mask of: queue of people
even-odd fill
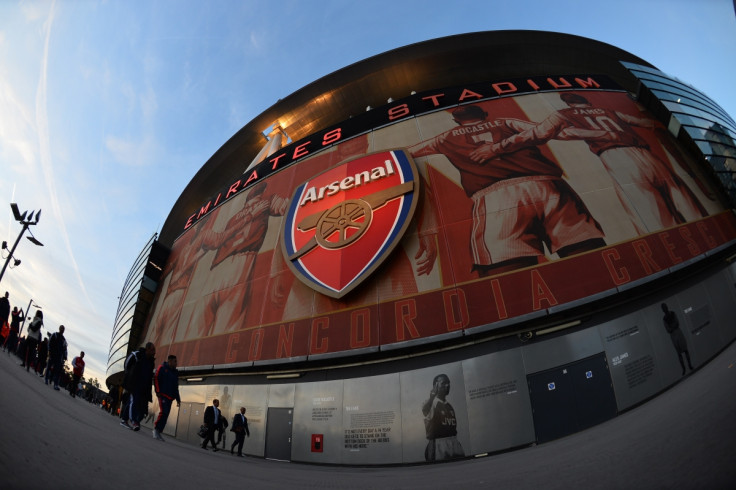
[[[158,414],[152,430],[153,438],[164,443],[163,434],[174,400],[179,407],[181,402],[178,381],[177,359],[175,355],[171,355],[154,370],[156,349],[153,343],[149,342],[127,356],[124,367],[123,393],[121,397],[120,423],[122,427],[136,431],[140,430],[141,422],[147,414],[152,421],[152,414],[148,414],[148,404],[152,401],[151,384],[156,395],[158,404]],[[228,427],[228,423],[219,408],[219,399],[214,399],[211,405],[205,409],[203,419],[203,440],[201,447],[206,450],[208,445],[211,445],[213,452],[217,452],[219,440],[215,442],[215,433],[221,433]],[[230,452],[233,456],[237,446],[237,456],[241,457],[245,438],[250,436],[245,407],[241,407],[240,412],[234,415],[230,430],[235,433],[235,440],[231,446]],[[114,415],[118,391],[117,387],[112,387],[110,398],[105,404]]]
[[[76,397],[77,388],[83,376],[85,365],[83,351],[72,360],[72,374],[70,378],[64,371],[64,365],[67,358],[68,343],[64,336],[65,326],[60,324],[58,331],[44,336],[42,331],[45,327],[43,311],[37,309],[27,328],[25,337],[20,332],[25,319],[25,315],[22,309],[16,306],[10,311],[9,291],[0,298],[0,343],[4,352],[10,355],[14,354],[20,358],[20,366],[28,372],[32,371],[40,377],[45,378],[45,384],[53,386],[54,390],[60,391],[60,385],[67,388],[71,396]]]

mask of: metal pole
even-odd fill
[[[23,227],[7,258],[0,274],[0,282],[10,261],[13,257],[13,254],[21,239],[24,233],[29,227],[29,223],[23,222]]]
[[[31,299],[29,302],[28,306],[24,313],[23,317],[23,321],[21,323],[18,335],[18,339],[21,336],[25,322],[29,313],[29,310],[33,301],[31,297]]]

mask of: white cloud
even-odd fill
[[[151,136],[146,135],[139,141],[132,140],[114,136],[107,136],[105,139],[105,146],[116,162],[129,167],[142,167],[151,165],[154,161],[157,145]]]

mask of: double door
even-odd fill
[[[599,424],[618,415],[614,390],[605,355],[601,353],[579,361],[527,376],[537,442],[546,442]]]

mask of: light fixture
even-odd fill
[[[301,373],[286,373],[284,374],[278,374],[268,375],[267,374],[266,379],[290,379],[297,378],[301,377]]]
[[[562,324],[544,329],[538,330],[535,333],[536,336],[544,335],[565,329],[580,325],[582,322],[578,320],[573,321]]]
[[[12,248],[10,249],[7,257],[2,257],[6,260],[0,272],[0,281],[13,258],[14,268],[20,265],[21,261],[15,257],[13,255],[21,239],[25,232],[31,226],[38,224],[41,213],[40,208],[37,212],[32,210],[29,215],[27,210],[21,213],[16,203],[9,203],[15,220],[23,226]],[[42,243],[33,237],[31,232],[31,237],[28,237],[31,242],[39,246],[43,246]],[[2,246],[3,250],[8,250],[8,245],[6,241],[3,241]]]

